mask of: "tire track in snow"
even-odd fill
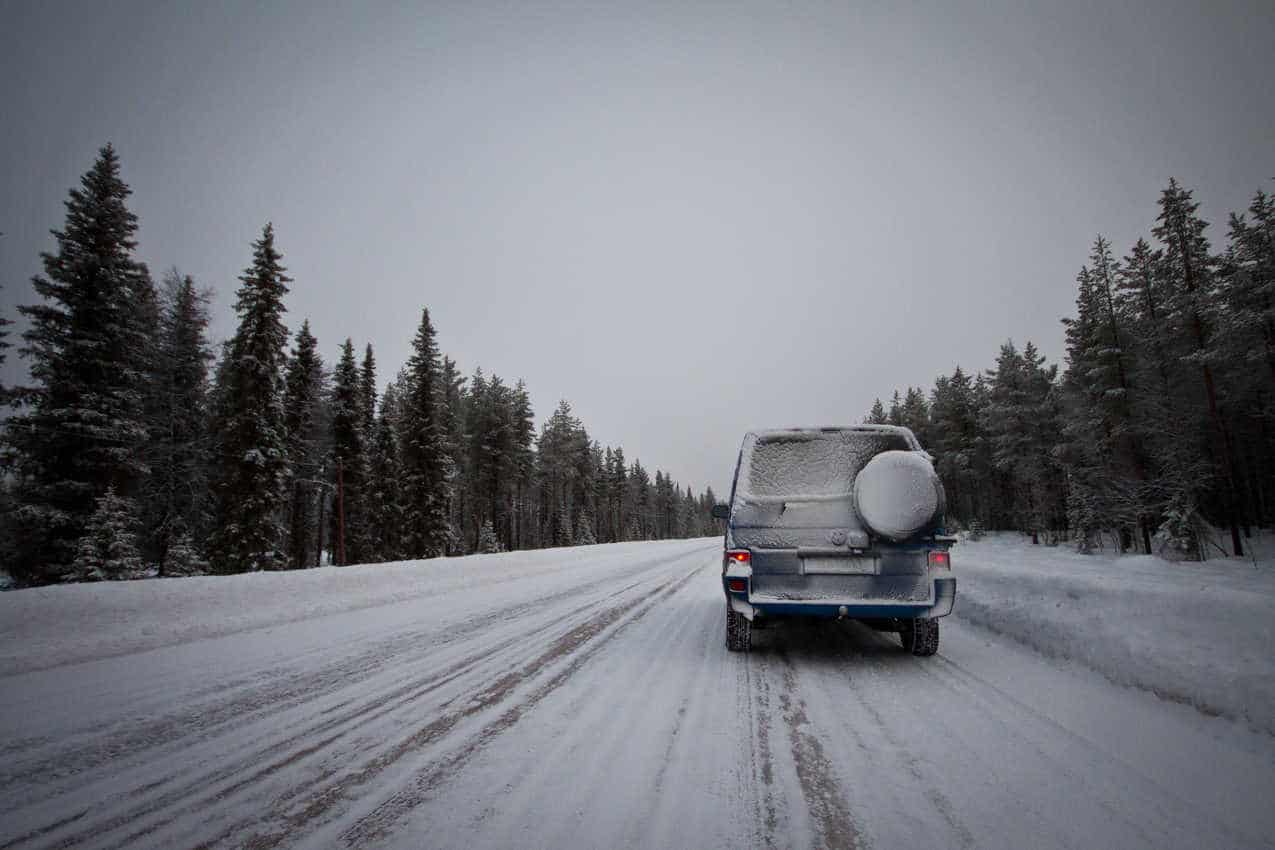
[[[631,605],[619,605],[602,611],[587,623],[561,638],[551,648],[518,671],[511,674],[487,695],[473,710],[440,719],[449,729],[458,721],[503,700],[522,682],[530,680],[556,662],[570,659],[565,666],[469,739],[454,753],[415,775],[407,786],[393,795],[341,833],[340,837],[347,847],[356,848],[388,835],[405,814],[423,803],[446,778],[463,768],[469,760],[495,738],[513,727],[525,714],[557,689],[629,626],[639,621],[659,603],[679,590],[707,566],[702,564],[680,578],[672,579],[656,588],[646,602],[635,608]]]
[[[776,836],[778,825],[778,816],[775,795],[775,783],[770,740],[771,721],[770,694],[769,682],[763,677],[759,677],[755,692],[752,683],[752,664],[750,658],[744,658],[741,666],[745,675],[745,683],[748,690],[749,708],[754,717],[755,725],[753,746],[755,770],[755,777],[760,779],[760,807],[763,814],[761,840],[767,848],[774,848],[779,846]]]
[[[522,616],[549,605],[590,592],[615,581],[614,577],[605,577],[569,589],[494,611],[452,627],[414,630],[377,643],[366,650],[321,669],[291,674],[281,682],[268,671],[220,685],[220,691],[239,691],[243,685],[267,677],[268,683],[201,709],[194,716],[189,709],[129,725],[104,739],[97,729],[86,732],[95,738],[89,745],[52,752],[38,761],[4,769],[2,765],[13,765],[30,746],[6,746],[0,768],[0,794],[9,794],[15,786],[23,787],[29,802],[32,783],[55,782],[68,772],[81,773],[107,765],[118,768],[120,760],[143,754],[148,750],[169,746],[184,733],[191,744],[216,738],[228,726],[241,727],[247,722],[271,716],[313,700],[316,695],[370,679],[391,663],[402,663],[401,652],[426,646],[433,650],[469,639],[501,621]],[[665,557],[635,565],[635,570],[645,573],[673,563],[686,555]],[[47,737],[32,741],[30,745],[39,746],[51,743]]]
[[[121,839],[101,846],[126,847],[170,825],[180,817],[254,790],[253,786],[304,759],[324,753],[331,744],[369,722],[404,707],[490,661],[542,633],[547,633],[605,602],[652,580],[648,574],[700,553],[682,553],[633,565],[641,578],[552,619],[542,625],[471,654],[448,666],[385,692],[374,690],[363,699],[349,700],[313,715],[324,719],[237,757],[229,763],[217,762],[213,770],[195,774],[186,769],[126,792],[139,803],[121,812],[117,807],[107,819],[81,825],[83,830],[44,846],[63,848],[84,843],[98,844],[107,834],[128,826],[140,827]],[[387,642],[394,646],[410,646],[432,654],[440,648],[478,634],[491,625],[602,586],[616,584],[616,578],[612,576],[477,617],[441,634],[434,643],[423,643],[419,632]],[[83,818],[87,810],[9,841],[6,848],[41,838]],[[320,678],[333,686],[352,684],[338,674],[369,654],[363,653]],[[252,824],[242,822],[208,842],[207,846],[221,843]],[[283,756],[262,768],[261,761],[284,752]],[[313,799],[306,805],[308,817],[317,813]],[[308,786],[285,796],[290,798],[310,790]],[[151,794],[159,786],[165,789],[158,797]],[[335,731],[315,744],[316,736]],[[159,821],[144,822],[155,815],[163,815]],[[371,652],[384,652],[384,642]],[[248,777],[235,777],[257,767]],[[307,694],[310,700],[327,691]],[[354,684],[367,677],[351,676]],[[217,737],[208,732],[199,739]],[[392,656],[381,660],[385,663],[396,660]],[[216,787],[230,780],[230,787]],[[329,769],[327,778],[338,771]]]
[[[933,774],[927,774],[913,750],[892,731],[883,714],[866,700],[858,687],[851,686],[847,689],[866,714],[872,719],[876,731],[892,750],[907,772],[922,790],[922,794],[947,825],[956,846],[969,850],[978,846],[978,842],[965,824],[956,814],[956,808],[951,799],[933,782]],[[864,748],[864,738],[855,730],[861,748]]]
[[[822,846],[836,850],[844,848],[864,848],[868,846],[858,828],[821,742],[805,729],[810,725],[804,700],[799,696],[794,666],[785,651],[781,650],[777,653],[784,666],[782,674],[783,690],[780,694],[780,702],[801,790],[811,816],[821,832]]]

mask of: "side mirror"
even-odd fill
[[[712,511],[712,517],[715,519],[725,520],[729,518],[730,514],[730,505],[723,503],[718,503],[713,506]]]

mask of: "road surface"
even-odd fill
[[[1042,656],[952,617],[945,619],[939,656],[920,660],[902,652],[895,637],[846,622],[754,632],[755,650],[746,656],[725,651],[717,540],[598,546],[557,565],[551,552],[523,564],[515,553],[434,592],[136,651],[117,652],[0,677],[0,848],[244,847],[384,848],[587,847],[1024,847],[1131,848],[1270,847],[1275,841],[1275,738]]]

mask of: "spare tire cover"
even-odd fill
[[[872,458],[856,476],[853,489],[854,504],[857,514],[870,531],[896,541],[905,540],[929,525],[944,508],[944,495],[941,482],[926,456],[918,452],[896,450],[883,452]]]

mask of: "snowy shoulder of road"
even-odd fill
[[[1173,563],[1154,556],[1081,555],[1068,546],[1035,546],[1018,534],[1000,534],[961,543],[953,550],[953,564],[959,587],[955,614],[962,619],[1017,640],[1044,654],[1081,663],[1119,684],[1137,687],[1208,713],[1245,721],[1266,732],[1275,734],[1275,658],[1269,650],[1275,639],[1275,620],[1270,616],[1275,598],[1275,540],[1269,532],[1252,540],[1259,555],[1255,558],[1224,558],[1202,563]]]
[[[604,568],[637,554],[685,548],[686,540],[564,548],[365,565],[248,574],[59,585],[0,593],[0,676],[105,658],[282,624],[481,588],[487,604],[496,604],[517,598],[528,587],[561,584],[565,589],[579,583],[581,571]]]

